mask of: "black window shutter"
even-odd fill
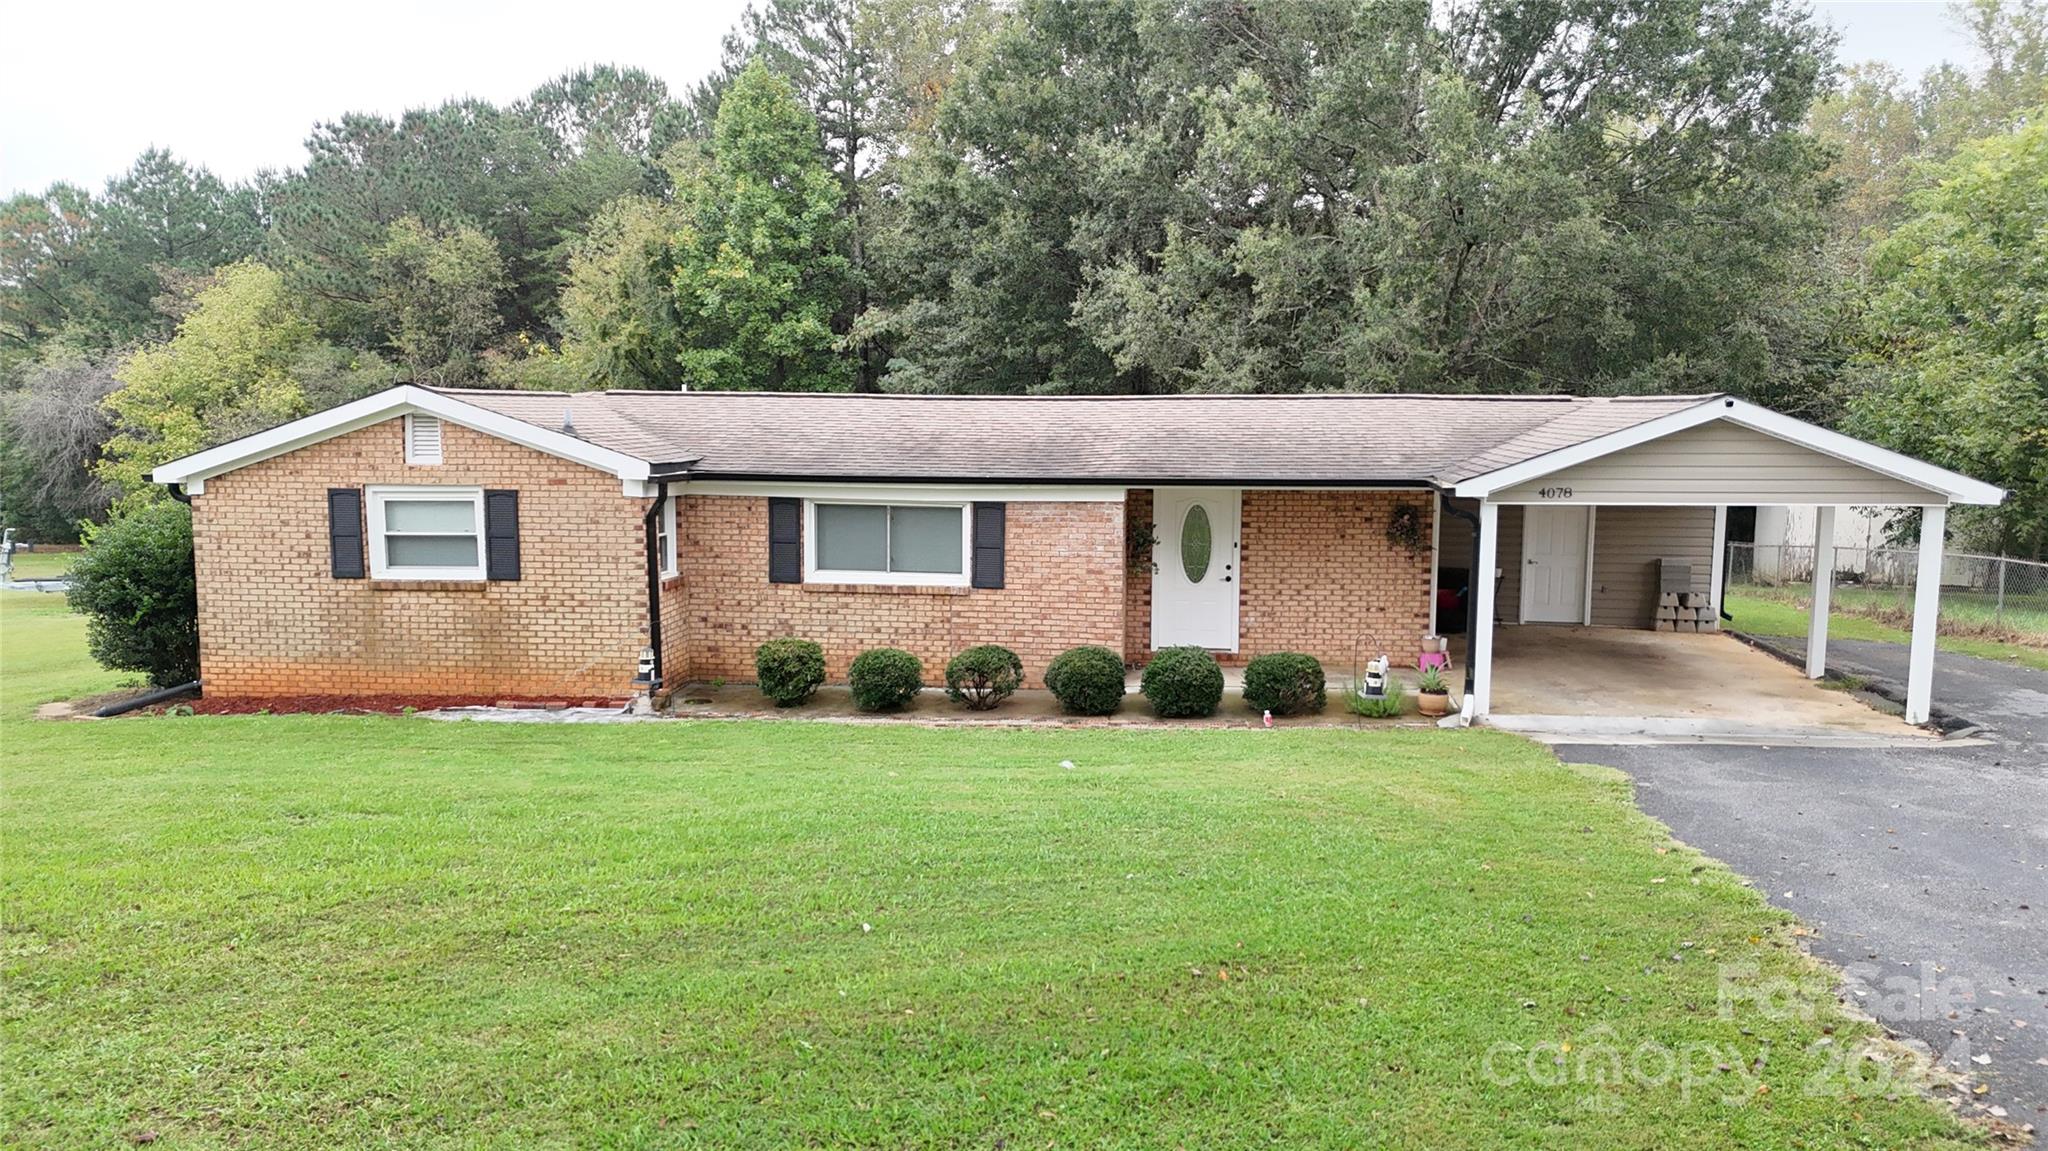
[[[514,490],[485,490],[484,495],[486,570],[487,579],[495,581],[516,581],[521,577],[518,507],[518,492]]]
[[[1006,504],[999,502],[975,502],[973,506],[972,542],[973,546],[971,583],[974,588],[1000,589],[1004,587],[1006,517]]]
[[[769,578],[771,583],[802,583],[801,500],[795,498],[773,497],[768,500],[769,520]]]
[[[337,579],[365,579],[363,498],[360,490],[349,488],[331,488],[327,493],[329,524],[331,576]]]

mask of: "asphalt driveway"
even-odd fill
[[[1880,749],[1732,746],[1559,746],[1564,759],[1611,765],[1634,777],[1639,805],[1685,841],[1727,862],[1814,931],[1813,952],[1847,969],[1854,998],[1890,1029],[1926,1043],[1948,1067],[1988,1090],[1969,1094],[1966,1114],[2003,1108],[2009,1121],[2048,1130],[2048,673],[1944,652],[1938,657],[1937,702],[1985,727],[1983,745]],[[1874,678],[1902,678],[1906,653],[1902,645],[1832,641],[1830,667]]]

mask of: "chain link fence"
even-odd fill
[[[1958,634],[2011,635],[2032,643],[2048,643],[2048,563],[1972,553],[1947,552],[1942,562],[1941,630]],[[1910,627],[1918,563],[1918,548],[1836,547],[1833,604],[1836,611]],[[1809,604],[1816,556],[1812,545],[1765,545],[1729,542],[1725,558],[1724,581],[1730,593],[1748,592],[1776,600]]]

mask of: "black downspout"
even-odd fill
[[[185,491],[182,483],[174,482],[168,482],[165,486],[169,495],[176,501],[191,506],[191,498]]]
[[[1473,593],[1475,584],[1471,577],[1477,575],[1476,566],[1480,556],[1482,523],[1476,514],[1451,506],[1448,495],[1439,489],[1440,505],[1445,512],[1472,523],[1472,544],[1468,570],[1468,585],[1465,598],[1466,638],[1464,693],[1468,699],[1473,689],[1475,673],[1473,655],[1475,642],[1474,615],[1476,598]]]
[[[643,521],[645,542],[650,646],[653,656],[653,673],[656,685],[663,684],[664,660],[661,625],[661,550],[658,545],[658,522],[669,496],[668,479],[660,479],[657,486],[657,497]]]

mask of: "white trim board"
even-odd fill
[[[1095,485],[1013,485],[882,482],[873,483],[691,480],[678,478],[668,484],[671,494],[787,497],[815,500],[875,501],[898,496],[914,501],[947,502],[1122,502],[1126,497],[1126,488]],[[629,488],[627,494],[653,496],[655,484],[647,483],[643,493]]]
[[[1588,506],[1583,584],[1582,625],[1591,627],[1594,583],[1594,571],[1596,555],[1595,548],[1598,505]]]
[[[415,385],[400,386],[157,466],[150,474],[151,482],[184,484],[189,493],[201,494],[206,479],[394,418],[421,413],[616,475],[622,480],[646,480],[652,472],[649,462],[477,406]]]
[[[1554,450],[1521,462],[1464,479],[1455,485],[1455,495],[1485,499],[1493,493],[1598,458],[1717,420],[1731,422],[1948,497],[1952,503],[1994,505],[2005,499],[2004,489],[1731,397],[1718,397],[1622,430]],[[1669,505],[1684,502],[1661,499],[1647,502]]]

